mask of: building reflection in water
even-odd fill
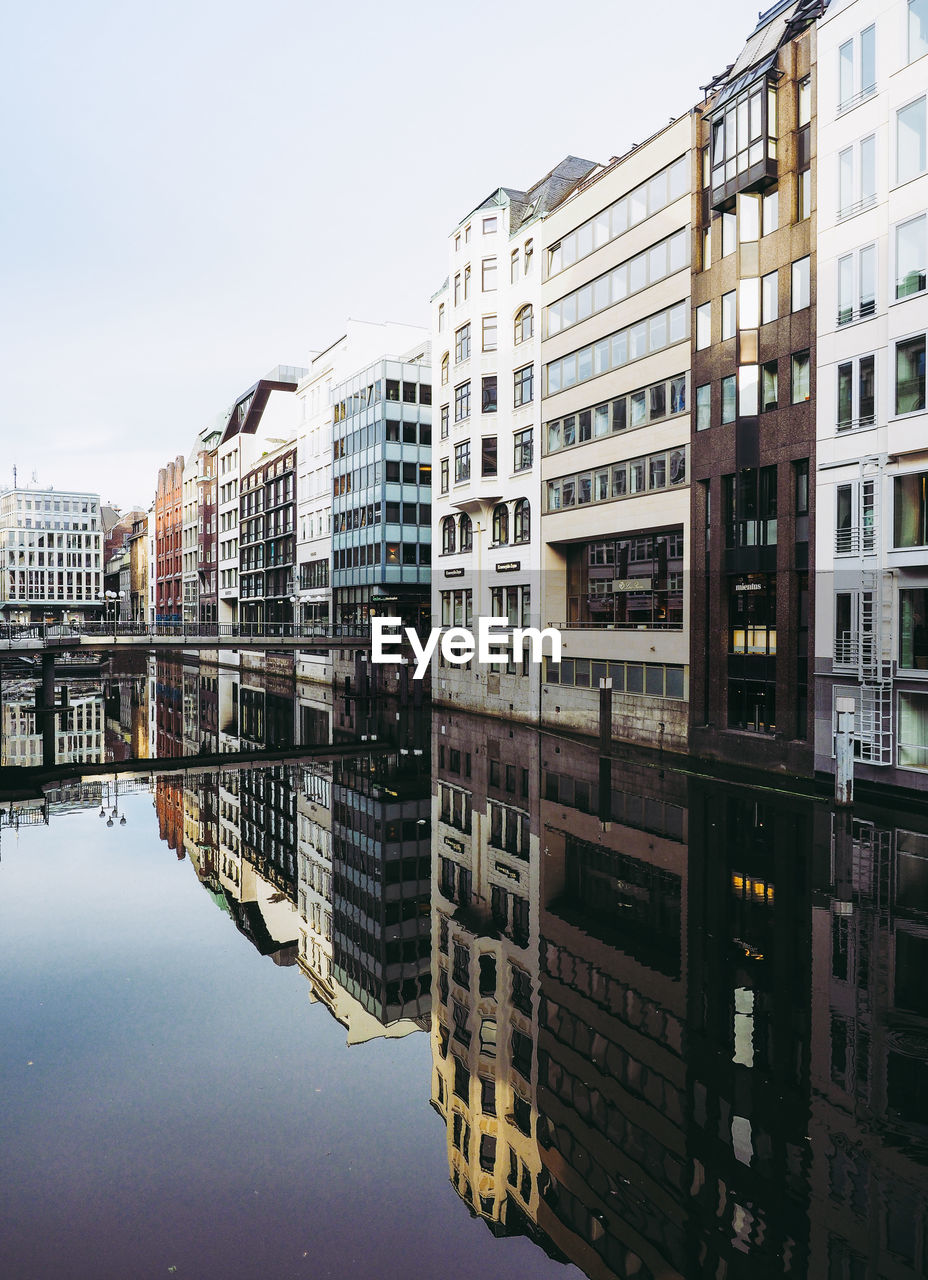
[[[497,1234],[526,1233],[552,1256],[570,1260],[591,1276],[821,1276],[833,1280],[925,1274],[928,1242],[924,1165],[928,1149],[928,1004],[923,977],[928,939],[928,824],[858,816],[849,825],[819,801],[722,785],[624,761],[603,761],[585,745],[474,717],[435,714],[434,783],[432,1105],[445,1122],[450,1178],[463,1202]]]
[[[178,765],[149,782],[161,834],[259,954],[303,971],[309,991],[345,1028],[349,1044],[431,1030],[431,1104],[443,1120],[449,1176],[463,1206],[497,1235],[525,1234],[552,1258],[572,1262],[591,1277],[809,1277],[845,1280],[928,1275],[928,983],[928,817],[859,806],[848,816],[817,800],[694,778],[639,760],[602,760],[592,746],[492,719],[427,711],[413,701],[371,694],[361,668],[339,675],[334,693],[271,664],[197,668],[180,656],[151,660],[147,708],[137,673],[69,683],[62,759],[97,761],[131,741]],[[7,680],[3,694],[4,763],[42,760],[33,682]],[[251,767],[198,768],[196,755],[354,741],[363,733],[379,749]],[[2,826],[89,806],[118,807],[116,784],[96,780],[60,783],[32,807],[0,810]]]

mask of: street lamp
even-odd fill
[[[297,595],[294,594],[289,596],[289,600],[293,608],[293,628],[292,633],[294,636],[298,635],[297,609],[301,598]]]
[[[117,634],[117,626],[119,607],[119,602],[125,597],[125,592],[121,590],[119,591],[106,591],[104,594],[105,601],[112,602],[113,612],[113,637],[115,642]]]

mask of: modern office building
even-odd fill
[[[562,663],[547,662],[541,696],[541,723],[587,732],[596,731],[601,680],[612,680],[612,733],[616,738],[686,749],[689,654],[688,604],[684,586],[689,567],[690,301],[693,211],[692,184],[693,117],[687,114],[584,180],[540,227],[542,365],[540,450],[543,623],[562,631]]]
[[[295,614],[296,443],[290,442],[265,455],[242,475],[240,490],[239,532],[239,585],[241,622],[279,628],[292,626]]]
[[[398,359],[380,359],[332,388],[333,432],[331,572],[335,623],[342,627],[367,627],[372,614],[395,616],[426,633],[430,619],[432,462],[432,390],[428,340],[418,348]]]
[[[306,370],[299,367],[277,366],[237,397],[231,409],[220,415],[221,434],[216,448],[218,612],[218,622],[234,624],[240,620],[239,581],[240,564],[239,529],[241,480],[262,453],[295,438],[296,409],[292,396]]]
[[[99,495],[49,489],[27,488],[0,492],[0,612],[7,622],[63,622],[101,616],[102,610],[103,582],[102,535]]]
[[[700,754],[805,773],[811,771],[813,703],[810,690],[813,624],[815,424],[816,302],[816,20],[825,6],[817,0],[796,0],[767,10],[730,68],[712,82],[696,113],[700,192],[695,230],[691,328],[694,389],[691,452],[691,749]]]
[[[511,625],[537,625],[541,614],[540,357],[540,239],[544,221],[597,166],[570,155],[527,191],[499,187],[470,212],[448,236],[448,278],[432,299],[433,398],[438,428],[434,451],[433,541],[432,610],[435,625],[469,627],[478,616],[506,618]],[[471,710],[494,710],[524,720],[537,720],[541,687],[540,668],[526,659],[497,662],[491,668],[442,666],[433,672],[433,700]]]
[[[420,350],[426,335],[421,328],[393,323],[380,324],[348,320],[343,334],[322,351],[313,355],[297,392],[299,412],[298,441],[298,538],[297,545],[301,622],[326,626],[335,618],[332,604],[333,498],[333,449],[335,418],[335,388],[373,362],[403,352],[417,343]],[[352,400],[353,391],[347,394],[347,406],[366,419],[368,407]],[[321,657],[310,661],[308,674],[321,675],[325,665]],[[341,584],[352,588],[361,584],[353,580]],[[361,544],[348,540],[341,549]],[[346,394],[338,402],[346,408]]]
[[[928,324],[928,162],[926,158],[926,77],[928,73],[928,4],[896,0],[834,0],[818,24],[818,84],[819,258],[817,383],[815,765],[822,772],[835,769],[835,699],[851,698],[855,706],[855,770],[859,777],[922,790],[928,788],[928,508],[928,416],[926,412],[925,355]]]

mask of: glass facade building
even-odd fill
[[[366,624],[373,613],[402,617],[405,625],[429,625],[429,594],[431,571],[431,370],[427,363],[381,359],[333,390],[333,482],[332,581],[336,624]]]

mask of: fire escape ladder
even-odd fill
[[[861,760],[876,765],[891,765],[893,751],[892,712],[893,702],[892,579],[881,566],[883,475],[882,459],[861,459],[859,484],[860,504],[860,588],[858,592],[858,677],[860,685],[860,701],[857,727]]]

